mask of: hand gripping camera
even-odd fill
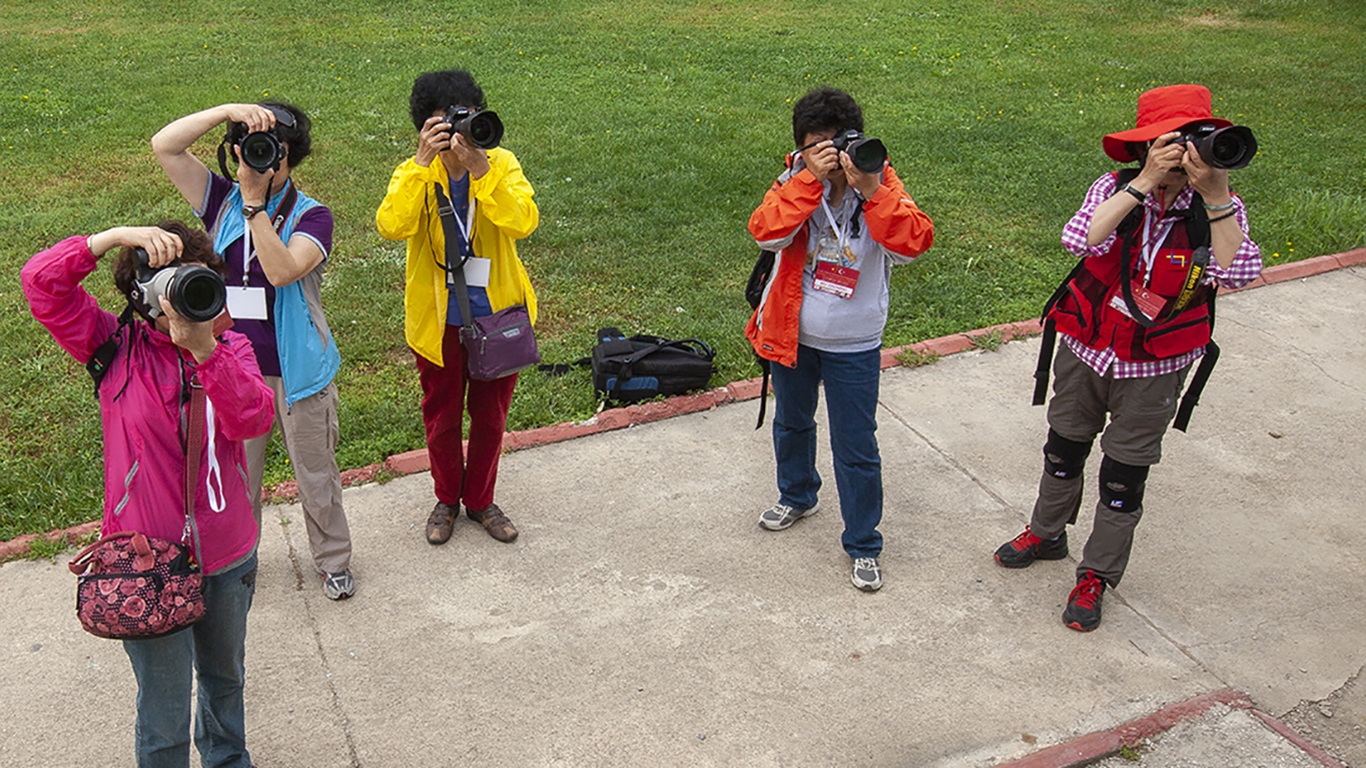
[[[238,141],[237,145],[240,149],[241,161],[259,173],[279,169],[280,161],[286,157],[287,151],[276,132],[276,128],[272,127],[269,131],[249,133]],[[262,105],[275,116],[277,126],[295,127],[295,117],[288,110],[272,105]]]
[[[450,106],[443,117],[444,121],[452,126],[452,133],[458,133],[466,138],[473,146],[486,150],[494,148],[500,144],[504,131],[503,125],[495,112],[486,110],[476,111],[460,106]]]
[[[1196,123],[1183,127],[1175,143],[1191,144],[1204,162],[1213,167],[1224,169],[1237,169],[1245,167],[1251,162],[1257,151],[1257,143],[1249,127],[1235,125],[1216,129],[1215,125]]]
[[[832,142],[835,149],[849,154],[854,166],[864,173],[877,173],[881,170],[887,159],[887,152],[882,142],[878,139],[866,137],[858,130],[848,129],[833,137]]]
[[[211,321],[222,312],[226,304],[226,288],[223,279],[217,272],[203,265],[193,264],[182,265],[174,264],[155,270],[150,267],[148,253],[143,249],[135,249],[135,283],[129,297],[152,319],[162,314],[159,298],[165,296],[178,314],[193,322]]]

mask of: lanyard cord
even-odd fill
[[[298,194],[291,177],[286,180],[286,189],[280,203],[277,207],[274,219],[277,236],[282,233],[285,225],[293,211],[297,200]],[[243,287],[248,287],[249,267],[253,258],[253,252],[251,246],[251,235],[250,222],[245,222],[243,237]]]

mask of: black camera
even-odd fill
[[[1232,126],[1217,128],[1212,124],[1195,123],[1182,127],[1180,136],[1173,143],[1191,144],[1205,163],[1213,167],[1224,169],[1237,169],[1245,167],[1251,162],[1257,151],[1257,143],[1250,128],[1243,126]]]
[[[269,131],[249,133],[237,142],[242,163],[260,173],[279,170],[280,162],[287,154],[286,148],[276,132],[276,128],[272,127]],[[262,105],[276,117],[276,126],[283,125],[289,127],[295,127],[295,118],[288,110],[270,105]]]
[[[494,148],[500,144],[504,131],[503,125],[497,115],[491,111],[474,111],[462,106],[450,106],[443,117],[444,121],[452,126],[452,132],[461,134],[475,147],[486,150]]]
[[[832,137],[833,147],[837,150],[849,154],[854,166],[864,173],[877,173],[881,170],[887,159],[887,152],[882,142],[878,139],[866,137],[858,130],[849,129]]]
[[[138,247],[135,251],[135,282],[130,297],[140,305],[149,317],[154,318],[161,314],[160,297],[165,296],[178,314],[193,322],[202,322],[214,319],[222,312],[226,304],[226,284],[219,274],[206,266],[195,264],[182,265],[174,264],[158,269],[151,269],[149,256],[144,249]]]

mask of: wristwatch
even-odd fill
[[[249,220],[254,216],[267,210],[267,206],[263,204],[258,206],[243,204],[242,212],[244,219]]]
[[[1128,193],[1136,199],[1140,205],[1146,201],[1146,195],[1131,186],[1131,184],[1126,183],[1119,191]]]

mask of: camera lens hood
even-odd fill
[[[193,322],[202,322],[214,319],[222,312],[226,304],[226,288],[222,277],[212,269],[199,265],[185,265],[175,269],[167,287],[167,297],[178,314]]]

